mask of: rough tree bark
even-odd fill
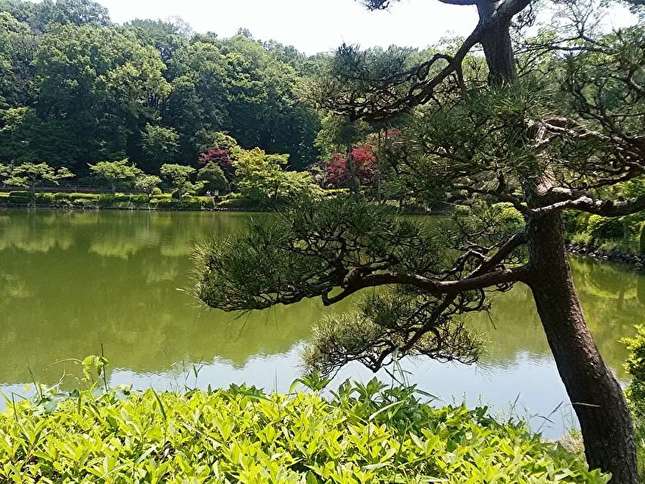
[[[559,212],[529,220],[528,229],[529,261],[530,273],[528,281],[533,293],[539,315],[558,369],[581,426],[586,456],[589,466],[612,474],[612,484],[638,484],[636,453],[631,416],[622,389],[611,371],[604,362],[589,331],[576,291],[567,259],[564,237],[564,230]],[[510,82],[516,78],[514,55],[510,34],[510,19],[491,23],[486,30],[482,43],[489,71],[489,82],[493,85]],[[478,0],[477,5],[481,23],[486,23],[498,8],[500,1]],[[535,200],[534,187],[526,187],[530,199]]]
[[[528,230],[529,262],[530,269],[528,283],[533,293],[539,315],[559,372],[580,423],[584,442],[587,461],[591,468],[598,468],[613,475],[612,483],[630,484],[639,482],[636,463],[636,454],[631,417],[622,389],[611,371],[604,362],[594,342],[588,327],[575,289],[566,255],[564,236],[560,213],[554,213],[529,222]]]
[[[489,82],[494,85],[512,81],[516,77],[514,52],[510,32],[511,19],[506,19],[503,21],[491,22],[490,25],[484,32],[481,39],[481,43],[489,70]],[[481,25],[489,22],[501,2],[488,0],[477,0],[477,7]]]

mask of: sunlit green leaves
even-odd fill
[[[19,481],[193,482],[353,483],[368,482],[493,482],[510,483],[567,482],[604,483],[608,480],[596,472],[588,472],[581,459],[528,433],[522,425],[497,423],[487,416],[485,409],[470,412],[463,407],[434,408],[417,400],[412,389],[386,388],[375,380],[365,385],[345,383],[329,402],[317,394],[266,395],[256,389],[240,387],[224,391],[156,394],[153,390],[124,399],[111,392],[98,397],[88,393],[64,403],[52,415],[40,416],[35,405],[24,403],[0,416],[0,480]]]

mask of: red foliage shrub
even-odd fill
[[[354,164],[356,174],[361,184],[368,185],[373,181],[377,171],[377,160],[372,147],[369,145],[360,145],[352,148],[351,153],[351,158]],[[347,158],[344,154],[336,153],[326,162],[325,171],[325,177],[327,184],[336,187],[344,187],[348,186],[351,180],[351,175]]]
[[[218,165],[222,170],[228,179],[233,176],[235,171],[231,154],[228,150],[215,147],[211,148],[200,154],[199,159],[200,163],[204,165],[212,162]]]

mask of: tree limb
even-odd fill
[[[467,6],[472,5],[476,5],[476,0],[439,0],[441,3],[453,5]]]
[[[459,280],[446,281],[429,278],[414,274],[390,272],[364,275],[358,270],[351,271],[345,279],[342,291],[333,297],[328,294],[322,294],[323,304],[327,306],[337,303],[361,290],[366,288],[397,284],[413,286],[434,295],[454,295],[464,291],[476,290],[523,281],[528,274],[526,266],[510,269],[503,268],[495,270],[515,249],[526,242],[526,237],[524,233],[515,235],[502,245],[494,255],[482,262],[480,266],[467,277]]]
[[[595,200],[588,196],[583,196],[573,199],[564,200],[547,206],[536,208],[529,211],[531,215],[540,217],[559,210],[568,209],[574,209],[606,217],[620,217],[636,213],[645,210],[645,195],[626,200],[617,201],[609,200]]]

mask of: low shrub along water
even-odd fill
[[[135,392],[122,388],[101,393],[88,390],[62,397],[40,392],[36,402],[9,402],[8,410],[0,416],[0,480],[20,482],[194,482],[355,483],[372,482],[527,483],[564,482],[607,483],[608,477],[589,471],[581,456],[570,454],[558,444],[544,442],[521,423],[499,423],[489,417],[485,408],[470,411],[463,406],[436,408],[422,402],[414,388],[385,387],[375,380],[367,384],[345,383],[328,399],[315,392],[268,394],[253,387],[235,386],[225,390],[178,393]]]

